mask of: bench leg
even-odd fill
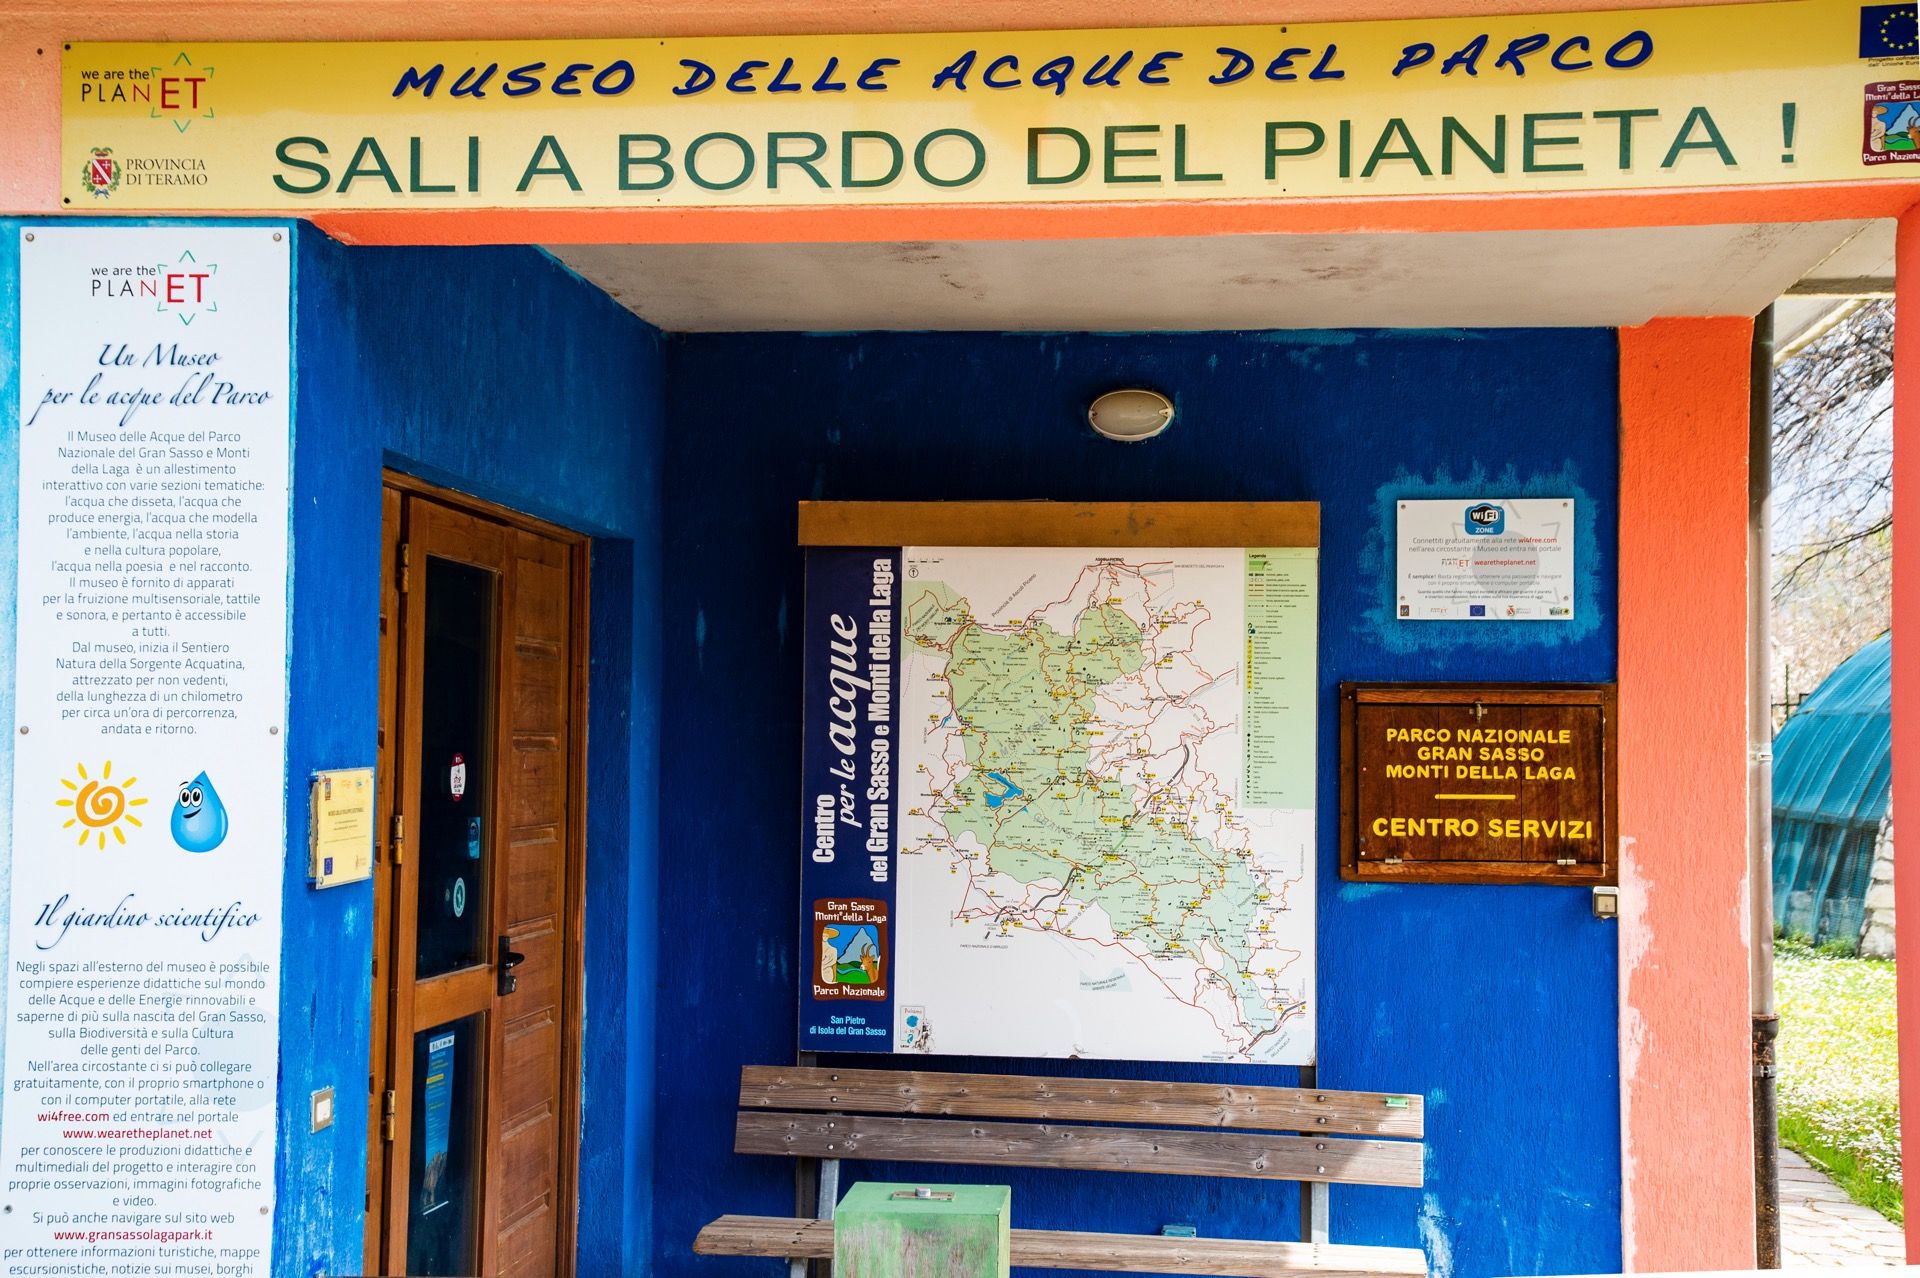
[[[839,1195],[840,1163],[838,1159],[822,1159],[818,1166],[818,1193],[815,1215],[816,1219],[833,1220]]]
[[[809,1216],[815,1211],[818,1199],[819,1175],[819,1161],[812,1158],[797,1158],[795,1162],[795,1215],[801,1217]],[[789,1278],[811,1278],[814,1272],[813,1262],[789,1258]]]
[[[796,1191],[798,1214],[811,1213],[815,1219],[833,1220],[839,1195],[840,1160],[803,1158],[796,1160]],[[828,1260],[811,1261],[789,1258],[789,1278],[831,1278],[832,1262]]]
[[[816,1219],[833,1220],[839,1195],[840,1163],[838,1159],[823,1159],[817,1161],[817,1193],[814,1214]],[[814,1261],[816,1278],[832,1278],[832,1260]],[[804,1274],[793,1274],[789,1278],[805,1278]]]
[[[1330,1242],[1330,1186],[1324,1182],[1300,1182],[1301,1225],[1299,1237],[1302,1242],[1314,1244],[1326,1244]],[[1301,1066],[1298,1085],[1303,1089],[1317,1088],[1317,1065]]]
[[[805,1215],[811,1211],[815,1219],[832,1219],[838,1199],[839,1161],[799,1158],[795,1163],[796,1215]],[[832,1267],[831,1260],[811,1261],[789,1258],[789,1278],[830,1278]],[[796,1066],[810,1068],[818,1065],[817,1054],[803,1051],[796,1054]]]
[[[1329,1186],[1323,1182],[1304,1182],[1301,1187],[1301,1241],[1317,1244],[1327,1244],[1330,1240],[1330,1197]]]

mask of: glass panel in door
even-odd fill
[[[427,557],[424,576],[425,622],[422,687],[419,815],[416,976],[425,979],[489,961],[484,893],[490,838],[486,827],[491,786],[489,741],[495,649],[495,574],[487,569],[437,557]]]
[[[481,1187],[476,1146],[482,1103],[483,1053],[482,1016],[474,1015],[414,1034],[406,1274],[428,1277],[475,1274]]]

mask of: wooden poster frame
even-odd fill
[[[1046,500],[963,501],[799,501],[797,543],[804,549],[896,550],[905,547],[1082,548],[1099,551],[1138,548],[1153,550],[1200,549],[1241,551],[1320,550],[1320,505],[1316,502],[1066,502]],[[1312,634],[1314,670],[1312,690],[1316,740],[1321,695],[1317,563]],[[1325,816],[1316,794],[1311,796],[1316,844]],[[809,1209],[818,1187],[801,1184],[802,1209]],[[1310,852],[1309,865],[1318,879],[1318,852]],[[810,1065],[813,1053],[802,1050],[800,1063]],[[1300,1067],[1310,1080],[1314,1065]],[[1322,765],[1316,745],[1316,774]],[[1311,1050],[1318,1057],[1317,1032]]]
[[[896,502],[803,501],[798,504],[799,546],[1199,547],[1248,548],[1319,547],[1320,509],[1318,502],[1119,502],[1075,503],[1040,500]]]

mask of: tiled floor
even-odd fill
[[[1904,1265],[1904,1239],[1901,1229],[1876,1212],[1853,1202],[1840,1187],[1799,1155],[1783,1148],[1779,1156],[1780,1202],[1783,1264],[1793,1266]]]

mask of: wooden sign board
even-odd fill
[[[1612,885],[1617,882],[1617,730],[1614,685],[1412,684],[1345,683],[1341,685],[1341,805],[1342,877],[1353,881]]]

